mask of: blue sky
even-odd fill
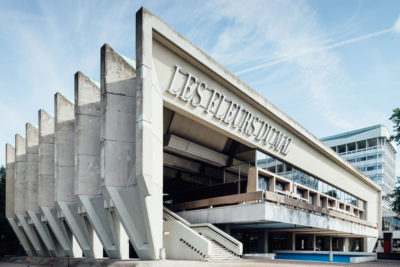
[[[381,123],[391,129],[392,125],[388,119],[393,108],[400,106],[400,1],[350,1],[346,0],[306,1],[215,1],[101,1],[97,0],[69,1],[3,0],[0,9],[0,70],[1,120],[0,143],[14,143],[14,133],[24,134],[26,121],[37,125],[37,111],[41,108],[53,113],[53,95],[58,91],[73,100],[73,74],[79,70],[95,80],[99,80],[100,62],[100,47],[106,42],[118,51],[134,59],[135,52],[135,12],[143,5],[204,51],[210,55],[319,138],[342,132]],[[0,166],[5,161],[3,144],[0,148]],[[400,161],[398,156],[397,174],[400,175]]]

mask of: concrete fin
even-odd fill
[[[38,202],[39,206],[44,207],[55,207],[55,179],[54,175],[55,171],[54,160],[54,152],[55,148],[54,141],[54,118],[50,114],[43,110],[39,110],[39,130],[38,128],[39,136],[39,146],[40,152],[38,162],[39,160],[39,168],[38,197]]]
[[[92,247],[90,235],[86,225],[84,219],[78,212],[78,207],[76,203],[70,203],[61,201],[57,201],[59,208],[65,217],[65,219],[72,233],[79,245],[86,258],[94,258],[94,253]]]
[[[9,218],[14,218],[15,212],[14,213],[15,197],[15,148],[9,144],[6,144],[6,217]]]
[[[104,83],[112,83],[134,78],[136,77],[136,73],[135,66],[133,66],[133,61],[126,57],[118,53],[107,44],[104,44],[101,49],[101,86],[102,94],[107,93],[115,93],[128,96],[134,97],[135,95],[129,90],[122,90],[125,88],[108,88]]]
[[[24,232],[17,224],[14,219],[15,218],[7,218],[13,230],[22,246],[27,256],[33,256],[35,255],[35,251],[32,247],[32,246],[29,242],[29,241]]]
[[[49,232],[47,227],[44,222],[41,221],[40,214],[39,212],[32,211],[28,211],[28,214],[33,223],[34,227],[35,227],[38,234],[49,252],[50,256],[64,256],[64,253],[60,254],[59,252],[58,254],[57,248],[55,242]]]
[[[25,195],[24,191],[25,175],[26,148],[25,138],[16,133],[15,138],[15,173],[14,196],[14,208],[15,214],[20,215],[24,215],[26,210]]]
[[[46,218],[48,223],[58,242],[65,254],[65,256],[70,257],[76,257],[80,255],[75,255],[73,254],[72,245],[72,237],[65,228],[65,227],[61,220],[57,217],[55,209],[51,207],[41,207],[41,209],[43,213]]]
[[[112,223],[112,219],[111,215],[104,207],[104,200],[102,196],[91,198],[86,195],[80,195],[79,199],[85,210],[88,218],[95,231],[101,242],[101,243],[109,258],[113,258],[117,259],[121,258],[121,254],[118,245],[119,242],[117,234]]]
[[[35,251],[36,254],[40,256],[48,256],[48,253],[46,249],[41,242],[34,229],[33,230],[33,225],[29,224],[26,216],[17,214],[18,221],[19,221],[32,246]]]

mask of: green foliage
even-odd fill
[[[385,196],[384,195],[384,199],[388,200],[392,209],[395,213],[400,214],[400,186],[396,187],[395,187],[392,193]]]
[[[400,144],[400,108],[395,108],[393,111],[393,113],[389,119],[394,123],[394,126],[393,126],[395,134],[391,136],[391,139],[395,141],[399,146]]]
[[[5,204],[6,174],[6,170],[2,165],[0,168],[0,257],[5,254],[12,255],[23,255],[24,253],[20,245],[16,236],[8,222],[5,215]]]

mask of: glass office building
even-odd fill
[[[395,165],[396,159],[397,148],[394,142],[390,140],[390,134],[387,128],[383,125],[376,125],[364,128],[331,136],[320,139],[324,142],[344,158],[382,187],[382,196],[391,193],[397,182]],[[393,216],[396,216],[391,210],[387,201],[382,200],[383,230],[389,230],[400,229],[400,219]]]

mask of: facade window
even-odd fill
[[[258,179],[258,189],[261,190],[269,191],[269,178],[263,176],[259,176]]]
[[[366,159],[365,155],[364,157],[359,157],[357,160],[357,162],[365,161]]]
[[[276,186],[275,184],[276,190],[284,191],[285,189],[285,184],[283,182],[277,181],[276,182]]]

